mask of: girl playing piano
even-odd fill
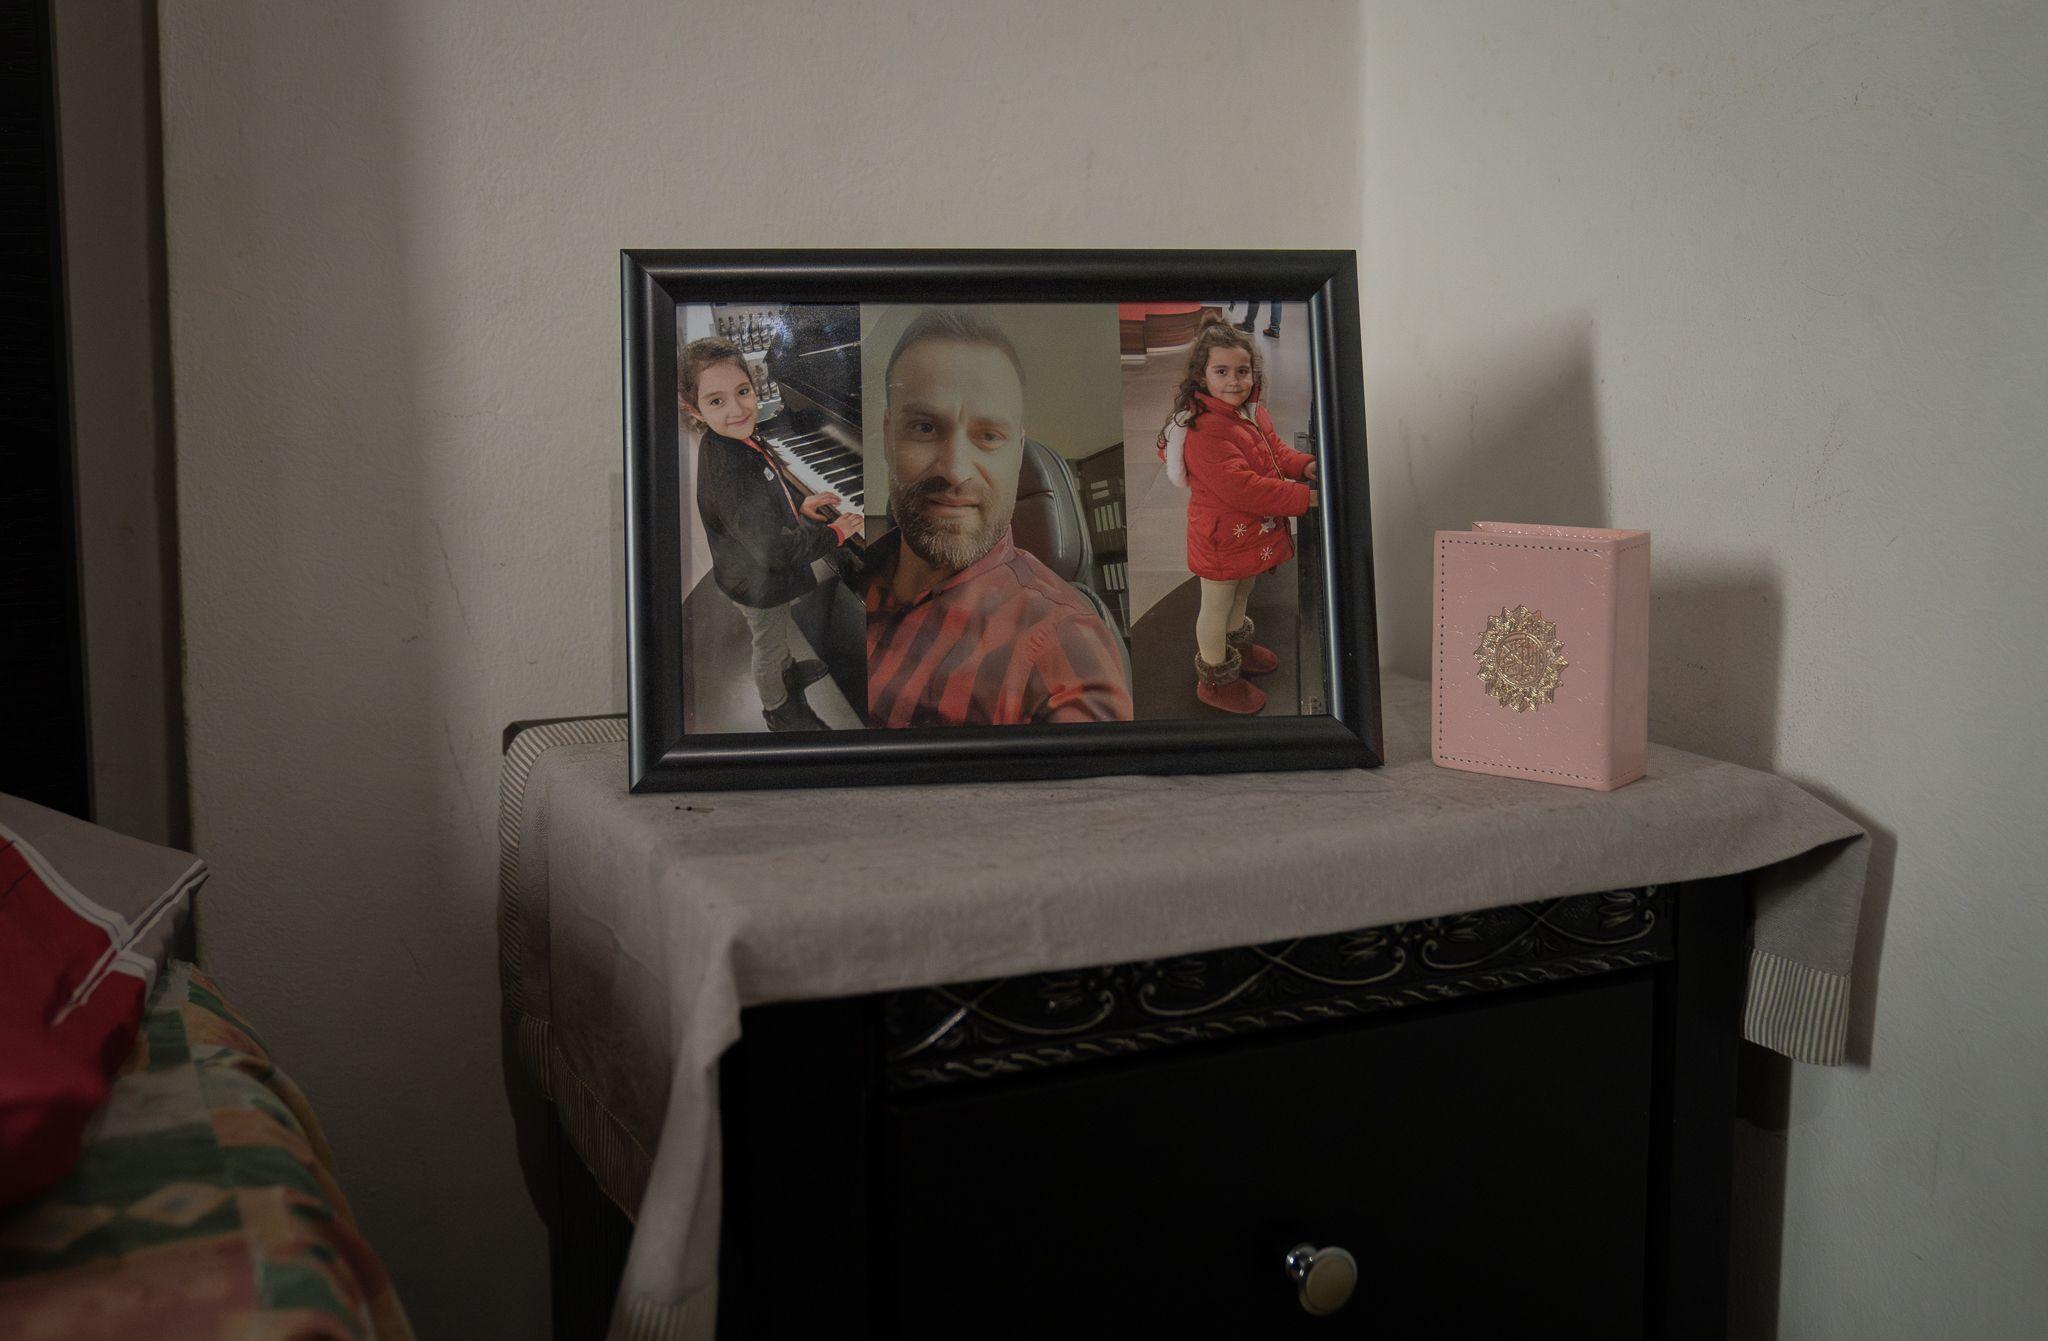
[[[827,674],[824,662],[813,659],[798,661],[792,651],[792,604],[817,585],[810,566],[860,532],[863,518],[832,493],[801,495],[787,484],[772,452],[754,436],[757,414],[756,392],[742,351],[728,340],[711,336],[685,345],[678,358],[679,400],[689,420],[703,429],[698,455],[696,502],[711,554],[713,580],[746,619],[751,638],[751,669],[768,729],[778,731],[827,729],[805,699],[805,689]]]
[[[1290,448],[1279,438],[1263,404],[1263,378],[1251,339],[1224,320],[1211,320],[1197,336],[1162,444],[1171,477],[1188,485],[1187,561],[1202,586],[1196,626],[1197,698],[1213,707],[1239,714],[1257,713],[1265,705],[1265,693],[1242,677],[1270,672],[1279,665],[1277,654],[1253,641],[1254,626],[1246,611],[1254,581],[1292,558],[1293,542],[1284,519],[1308,512],[1318,468],[1313,457]]]

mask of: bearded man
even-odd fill
[[[884,447],[895,531],[870,547],[866,585],[869,725],[881,727],[1131,720],[1133,699],[1116,633],[1072,586],[1012,541],[1010,527],[1024,452],[1024,371],[1013,344],[993,322],[961,309],[931,309],[913,319],[895,346],[885,373]]]

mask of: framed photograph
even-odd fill
[[[1355,254],[1347,251],[662,251],[622,252],[631,788],[635,791],[1377,766],[1382,754]]]

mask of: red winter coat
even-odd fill
[[[1284,519],[1308,512],[1312,489],[1300,481],[1314,458],[1289,447],[1278,436],[1262,404],[1253,402],[1256,424],[1224,402],[1197,392],[1198,413],[1185,438],[1183,450],[1188,486],[1187,566],[1198,577],[1218,581],[1237,580],[1269,572],[1293,556],[1293,543]]]

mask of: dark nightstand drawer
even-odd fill
[[[1189,956],[833,1000],[749,1006],[742,1039],[720,1062],[723,1203],[717,1336],[724,1341],[1087,1337],[1615,1338],[1710,1341],[1726,1335],[1731,1142],[1747,910],[1741,876],[1693,886],[1611,891]],[[553,1277],[558,1338],[605,1336],[631,1230],[554,1127]],[[1283,1260],[1299,1244],[1354,1254],[1359,1285],[1345,1307],[1319,1318],[1302,1310]]]
[[[1656,990],[1647,970],[1359,1021],[1290,1038],[1214,1046],[1107,1068],[899,1096],[885,1106],[882,1124],[883,1260],[885,1335],[915,1338],[1079,1335],[1115,1325],[1143,1335],[1448,1337],[1553,1334],[1582,1338],[1643,1336]],[[1283,1254],[1298,1243],[1344,1246],[1359,1262],[1359,1287],[1347,1307],[1325,1318],[1305,1314],[1283,1269]]]

